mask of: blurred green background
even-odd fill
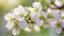
[[[5,26],[7,22],[6,20],[5,22],[4,15],[8,12],[9,12],[15,8],[19,5],[28,6],[32,6],[32,3],[36,1],[40,1],[41,2],[43,0],[0,0],[0,36],[13,36],[12,32],[7,30],[7,28],[5,28]],[[64,32],[60,33],[61,34],[56,34],[55,29],[54,28],[48,29],[44,29],[42,27],[40,32],[33,31],[30,33],[26,32],[23,30],[22,29],[19,35],[16,36],[64,36]],[[63,1],[64,1],[64,0],[63,0]]]

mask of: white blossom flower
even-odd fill
[[[33,6],[34,7],[30,14],[31,17],[35,17],[35,16],[39,17],[40,15],[40,11],[42,10],[42,6],[40,2],[35,2],[34,1]]]
[[[62,27],[64,26],[62,24],[63,23],[63,20],[60,19],[56,21],[54,21],[54,24],[51,25],[56,26],[54,27],[56,30],[57,33],[59,34],[60,33],[62,32]],[[53,22],[52,22],[53,23]]]
[[[18,28],[14,28],[12,31],[13,35],[18,35],[20,33],[20,29]]]
[[[44,16],[45,19],[47,19],[47,14],[49,14],[44,11],[41,11],[41,16]]]
[[[15,11],[16,15],[22,13],[20,14],[24,14],[25,17],[28,13],[22,5],[19,5],[15,10],[14,8],[14,13]]]
[[[9,12],[10,13],[7,13],[4,17],[4,19],[11,22],[15,20],[15,16]]]
[[[40,13],[42,9],[42,6],[40,2],[34,2],[33,5],[34,8],[29,8],[31,9],[30,12],[31,10],[30,16],[31,18],[36,17],[40,17]]]
[[[56,9],[58,10],[53,10],[49,8],[47,10],[47,15],[50,14],[53,16],[50,16],[56,19],[60,18],[60,14],[61,16],[60,11],[61,10]]]
[[[24,20],[25,18],[22,17],[26,16],[28,13],[26,10],[22,5],[19,5],[17,8],[14,9],[14,11],[12,13],[13,15],[15,15],[16,18],[20,21]],[[22,19],[21,19],[22,18]]]
[[[54,4],[58,7],[61,7],[63,5],[59,0],[55,0]]]
[[[33,7],[38,9],[40,12],[43,8],[40,2],[34,2],[33,5]]]
[[[51,27],[55,28],[55,29],[58,34],[62,32],[62,28],[64,28],[64,12],[59,11],[61,10],[56,9],[56,7],[59,7],[63,5],[59,0],[55,0],[54,4],[56,5],[56,6],[49,4],[51,6],[45,11],[41,9],[43,9],[43,6],[42,6],[40,2],[35,2],[31,5],[33,5],[33,7],[24,7],[21,5],[20,5],[16,8],[10,13],[7,13],[4,17],[5,20],[8,21],[5,27],[9,30],[12,30],[13,35],[18,35],[20,33],[20,29],[22,29],[30,33],[32,30],[33,29],[38,32],[40,31],[40,27],[43,26],[45,28],[51,28]],[[50,0],[46,0],[47,3],[50,3],[52,1]],[[44,6],[45,9],[47,7],[45,6]],[[54,8],[55,8],[55,9],[54,10]]]
[[[35,17],[39,17],[40,15],[40,13],[37,9],[31,8],[28,9],[31,11],[30,16],[31,18]]]
[[[30,17],[31,15],[31,20],[37,24],[35,25],[42,26],[44,22],[43,21],[42,19],[41,21],[39,17],[41,16],[40,12],[36,13],[31,13]]]

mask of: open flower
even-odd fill
[[[42,12],[42,6],[40,2],[34,2],[33,4],[33,8],[31,9],[34,9],[29,11],[31,11],[30,16],[31,17],[35,17],[35,16],[39,17],[40,15],[41,10]]]
[[[58,19],[60,20],[58,20],[51,22],[52,28],[53,26],[56,30],[56,31],[58,34],[62,32],[62,26],[64,29],[64,23],[63,25],[64,20]]]
[[[34,2],[33,5],[34,8],[37,8],[35,10],[39,9],[37,10],[40,11],[43,9],[43,8],[40,2]]]
[[[16,7],[12,13],[18,20],[19,21],[21,21],[25,19],[24,16],[27,16],[28,13],[22,5],[19,5],[17,8]]]
[[[8,12],[10,13],[7,13],[4,17],[5,20],[10,22],[15,21],[15,17],[12,13]]]

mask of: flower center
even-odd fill
[[[49,18],[53,18],[53,15],[52,14],[48,14],[47,17]]]
[[[10,20],[11,22],[15,20],[15,18],[10,18]]]
[[[31,11],[29,10],[26,11],[29,13],[31,13]]]
[[[61,24],[59,23],[58,22],[56,26],[58,27],[61,27]]]
[[[38,12],[38,8],[34,8],[34,12]]]
[[[45,21],[46,20],[44,16],[40,16],[40,20],[44,20]]]
[[[27,22],[31,22],[31,18],[28,14],[25,18]]]
[[[25,15],[22,13],[20,13],[19,16],[22,17]]]

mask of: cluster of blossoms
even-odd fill
[[[35,2],[31,5],[33,5],[33,7],[24,7],[21,5],[20,5],[11,12],[7,13],[4,17],[6,21],[7,20],[8,21],[5,27],[9,29],[7,30],[12,30],[13,35],[18,35],[19,34],[21,29],[26,30],[24,31],[31,32],[33,28],[34,30],[39,32],[40,31],[40,27],[44,26],[42,27],[47,28],[51,28],[49,27],[55,28],[57,33],[61,33],[62,31],[63,26],[64,28],[64,12],[63,12],[58,9],[53,9],[56,7],[53,5],[46,10],[48,11],[44,11],[42,6],[40,2]],[[56,1],[55,3],[57,6],[58,4],[56,4]],[[59,6],[60,6],[61,5],[59,5]]]

